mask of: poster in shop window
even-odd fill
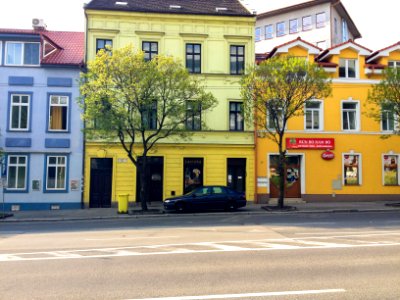
[[[395,155],[385,155],[384,158],[384,185],[398,185],[398,157]]]
[[[184,192],[185,194],[191,191],[197,187],[204,185],[203,184],[203,158],[185,158],[184,161]]]

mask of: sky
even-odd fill
[[[48,30],[79,31],[84,31],[84,21],[83,4],[90,0],[0,0],[0,28],[9,28],[30,29],[32,20],[34,18],[44,19]],[[355,40],[356,42],[372,50],[378,50],[400,41],[400,24],[399,20],[400,0],[379,0],[379,6],[376,1],[368,0],[341,0],[360,32],[363,38]],[[276,9],[282,7],[293,5],[307,0],[244,0],[242,1],[258,12]]]

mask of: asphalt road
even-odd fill
[[[0,299],[147,299],[156,298],[160,300],[221,299],[400,299],[400,217],[397,211],[381,213],[355,213],[276,215],[268,217],[256,215],[205,215],[139,219],[69,222],[0,223]]]

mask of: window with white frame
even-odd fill
[[[7,190],[27,190],[27,165],[28,157],[25,155],[8,155],[7,168]]]
[[[383,157],[383,185],[388,186],[395,186],[399,185],[399,167],[398,163],[399,157],[398,155],[388,154],[384,154]]]
[[[361,156],[358,154],[348,153],[350,154],[344,154],[343,157],[343,177],[344,185],[347,186],[356,186],[361,185]]]
[[[385,103],[381,105],[381,130],[384,131],[394,131],[397,123],[395,118],[394,105],[390,103]]]
[[[312,16],[306,16],[302,18],[302,30],[304,31],[311,30],[312,28]]]
[[[262,28],[258,27],[256,28],[255,29],[255,41],[260,41],[261,39],[261,29]]]
[[[68,131],[69,103],[69,97],[64,95],[50,95],[49,100],[49,115],[48,130],[51,131],[60,131],[58,132]]]
[[[11,94],[10,105],[9,129],[12,131],[29,131],[30,104],[30,98],[31,98],[29,94]]]
[[[322,102],[317,100],[311,100],[313,101],[308,101],[305,105],[305,129],[308,130],[322,130],[323,128],[323,123],[322,116],[323,118],[322,106]]]
[[[6,51],[5,64],[7,65],[24,66],[22,65],[29,66],[35,66],[39,65],[40,57],[40,53],[39,49],[40,47],[40,43],[34,42],[6,42]]]
[[[357,76],[357,60],[355,59],[339,59],[339,77],[342,78],[356,78]]]
[[[285,35],[285,22],[280,22],[276,24],[276,36],[281,36]]]
[[[360,119],[359,102],[351,101],[343,101],[342,104],[342,130],[349,131],[356,131],[360,129],[359,122],[360,124]]]
[[[265,27],[265,39],[269,39],[273,38],[273,25],[271,24],[267,25]]]
[[[391,68],[400,68],[400,61],[389,61],[388,63],[388,67]]]
[[[293,19],[289,21],[289,32],[290,34],[297,33],[299,31],[298,24],[298,19]]]
[[[55,156],[57,155],[47,155],[46,170],[46,190],[66,190],[66,182],[67,156],[61,155]]]
[[[348,33],[348,28],[346,20],[342,19],[342,42],[344,42],[348,41],[349,38]]]
[[[325,27],[326,17],[325,12],[320,13],[316,14],[316,28],[320,28]]]
[[[267,125],[268,129],[273,130],[277,129],[278,125],[281,131],[282,130],[283,124],[283,113],[282,108],[277,105],[271,104],[273,105],[268,105],[268,102],[267,105]]]

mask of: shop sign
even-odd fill
[[[334,149],[334,138],[286,138],[286,148],[289,149],[323,149],[330,150]]]
[[[334,153],[328,150],[328,151],[323,152],[321,155],[322,159],[327,160],[331,160],[335,157]]]

